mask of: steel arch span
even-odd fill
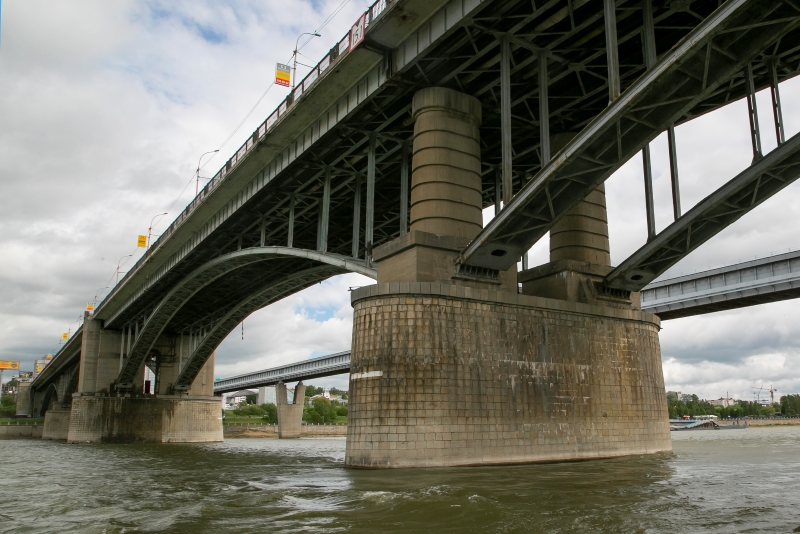
[[[116,389],[122,390],[131,388],[134,377],[160,337],[168,328],[175,317],[196,295],[215,282],[226,277],[233,276],[245,267],[258,263],[286,260],[303,260],[320,268],[304,268],[294,276],[270,279],[256,289],[255,296],[260,295],[272,288],[280,288],[279,297],[270,299],[259,308],[333,276],[350,272],[358,273],[373,279],[377,277],[376,270],[363,261],[330,253],[284,247],[254,247],[226,254],[208,262],[191,273],[178,283],[157,305],[144,321],[125,359],[116,382]],[[217,333],[218,321],[229,317],[230,311],[219,317],[210,317],[205,323],[215,323],[209,329]],[[248,311],[247,315],[257,308]]]

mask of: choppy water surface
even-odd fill
[[[357,471],[343,468],[345,439],[309,439],[290,441],[267,439],[235,439],[212,445],[75,445],[32,440],[0,441],[3,462],[0,466],[0,532],[78,532],[82,533],[163,532],[205,533],[299,532],[635,532],[791,532],[800,526],[800,427],[674,433],[674,454],[585,462],[505,467],[379,471]]]

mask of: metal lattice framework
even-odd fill
[[[301,113],[316,89],[312,87],[269,133],[256,132],[213,188],[202,192],[161,241],[96,310],[106,328],[129,331],[152,320],[153,330],[174,335],[201,332],[205,338],[181,376],[181,388],[242,316],[330,275],[349,269],[321,267],[308,258],[286,257],[270,262],[249,262],[209,279],[196,290],[178,287],[197,270],[226,255],[264,247],[283,247],[369,260],[371,249],[407,232],[412,128],[411,99],[423,87],[444,86],[478,97],[484,110],[480,133],[484,207],[495,206],[499,214],[464,252],[462,262],[497,269],[510,267],[574,205],[666,129],[674,146],[674,126],[771,86],[774,102],[778,83],[797,75],[800,68],[800,9],[794,0],[661,1],[653,0],[546,0],[451,0],[394,49],[376,41],[371,26],[361,49],[336,63],[344,74],[359,53],[365,70],[340,86],[345,96],[319,115],[322,119],[304,131],[292,126],[293,115]],[[212,203],[217,196],[224,195],[228,179],[249,172],[255,177],[236,194],[234,204]],[[268,162],[259,155],[272,150],[283,131],[297,131],[288,149]],[[176,224],[199,231],[189,241],[172,243]],[[126,370],[149,353],[143,337]],[[389,1],[384,17],[403,7],[404,0]],[[550,159],[559,138],[574,139]],[[309,273],[302,281],[287,282],[295,273]],[[181,250],[161,259],[161,251]],[[780,174],[780,163],[767,172]],[[652,213],[652,187],[647,210]]]
[[[221,256],[211,261],[192,272],[172,289],[145,320],[140,328],[136,325],[134,338],[131,345],[131,328],[127,329],[129,347],[124,359],[124,363],[116,382],[116,389],[131,389],[135,376],[145,359],[150,354],[159,338],[179,310],[190,303],[193,297],[199,292],[222,277],[231,277],[237,270],[259,262],[273,262],[287,259],[292,260],[299,259],[335,267],[341,272],[355,272],[373,278],[377,277],[375,269],[366,266],[365,262],[349,257],[309,250],[281,247],[252,247]],[[273,280],[268,277],[267,287],[278,286],[285,283],[284,279]]]
[[[462,263],[503,270],[509,268],[564,215],[607,179],[618,168],[638,153],[650,142],[702,102],[727,89],[729,83],[766,49],[800,24],[800,13],[789,4],[743,0],[729,0],[691,32],[640,77],[590,123],[518,193],[462,254]]]
[[[633,291],[639,291],[709,239],[800,177],[800,134],[797,134],[765,157],[759,160],[695,206],[627,259],[606,277],[606,284],[611,287]]]
[[[271,281],[266,287],[240,302],[225,315],[208,328],[199,339],[184,367],[181,371],[174,385],[176,391],[188,390],[202,367],[216,348],[238,324],[253,312],[321,281],[346,271],[339,267],[324,265],[310,268],[287,276],[277,282]]]

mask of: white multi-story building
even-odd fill
[[[727,398],[722,398],[710,400],[707,400],[707,402],[715,406],[719,406],[726,407],[734,406],[736,403],[734,399],[725,397]]]

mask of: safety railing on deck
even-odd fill
[[[350,30],[296,86],[278,106],[275,110],[253,133],[223,166],[151,246],[147,250],[156,250],[225,178],[257,143],[267,136],[294,105],[301,101],[304,95],[319,79],[322,74],[332,68],[363,41],[368,27],[386,11],[387,7],[399,0],[378,0],[362,14]],[[149,258],[150,254],[146,252],[125,275],[116,287],[126,282]],[[113,290],[109,295],[113,295]]]

